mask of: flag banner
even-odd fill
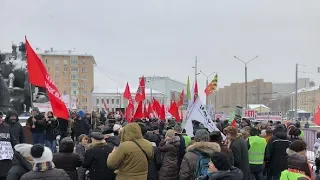
[[[205,92],[206,96],[210,95],[211,93],[217,89],[218,77],[218,75],[215,75],[214,79],[210,82],[206,88],[204,92]]]
[[[318,109],[314,117],[314,123],[319,126],[320,126],[320,103],[318,106]]]
[[[240,106],[236,106],[235,113],[235,118],[237,122],[240,122],[242,118],[243,110],[244,109]]]
[[[140,81],[139,86],[136,93],[135,100],[137,102],[139,102],[145,100],[145,80],[144,76],[143,76]]]
[[[129,85],[128,82],[127,82],[125,90],[123,94],[123,97],[127,99],[128,100],[132,100],[132,98]]]
[[[177,103],[178,108],[179,107],[183,105],[184,103],[184,89],[183,89],[180,95],[179,101]]]
[[[51,104],[54,116],[67,120],[68,120],[69,116],[69,113],[67,108],[57,88],[46,69],[42,62],[38,56],[34,51],[30,45],[27,39],[26,40],[27,64],[28,72],[30,83],[36,86],[38,86],[46,89],[50,103]]]

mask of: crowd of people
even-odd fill
[[[0,114],[0,179],[15,180],[21,179],[26,180],[51,179],[58,180],[150,180],[254,180],[306,180],[318,178],[320,160],[317,158],[315,176],[306,156],[307,145],[303,138],[303,132],[300,128],[300,123],[284,123],[278,122],[254,123],[247,119],[243,118],[237,127],[229,126],[228,121],[214,120],[219,131],[209,132],[203,125],[196,121],[193,122],[194,133],[192,137],[187,135],[179,122],[174,120],[140,119],[128,123],[121,117],[113,118],[116,116],[102,114],[78,112],[70,112],[70,120],[55,118],[53,112],[41,113],[38,108],[33,108],[31,117],[27,120],[26,127],[32,133],[32,145],[25,142],[24,129],[19,122],[17,112],[8,112],[4,120],[2,111]],[[319,143],[315,143],[315,149],[320,149],[320,133],[318,133]]]

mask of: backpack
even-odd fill
[[[198,155],[197,166],[196,164],[195,178],[197,178],[201,176],[206,176],[208,174],[209,164],[208,164],[211,160],[209,156],[207,155],[205,155],[197,151],[193,151],[194,153]]]

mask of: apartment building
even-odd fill
[[[245,107],[245,83],[231,83],[231,85],[229,86],[225,86],[212,93],[208,98],[209,104],[213,104],[216,110],[216,111],[220,112],[231,113],[237,105],[238,106]],[[273,92],[272,91],[272,83],[270,82],[266,82],[262,79],[257,79],[247,83],[247,90],[248,104],[266,104],[272,97]]]
[[[298,109],[311,113],[312,116],[317,112],[320,100],[320,88],[319,86],[315,86],[313,87],[307,88],[303,88],[298,90],[297,100],[297,105]],[[295,107],[295,93],[291,93],[291,97],[292,107]],[[294,108],[293,109],[294,111]]]
[[[51,77],[54,81],[61,95],[69,95],[71,99],[76,99],[76,109],[89,110],[91,109],[91,94],[93,90],[94,84],[94,66],[96,63],[93,55],[83,53],[83,54],[76,53],[72,51],[62,52],[57,52],[52,49],[47,51],[36,51],[38,55],[43,62],[49,73]]]

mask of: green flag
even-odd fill
[[[236,113],[235,110],[233,110],[232,115],[231,115],[229,120],[228,123],[231,124],[235,118]]]
[[[188,75],[187,86],[187,100],[190,101],[191,99],[191,95],[190,86],[190,82],[189,77]]]

